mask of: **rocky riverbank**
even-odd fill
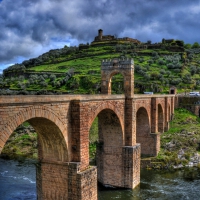
[[[162,134],[161,135],[161,149],[157,157],[149,158],[142,158],[142,167],[152,168],[157,169],[176,169],[186,167],[200,167],[200,119],[185,109],[180,108],[175,110],[174,120],[170,122],[170,130]]]

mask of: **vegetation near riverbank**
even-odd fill
[[[170,130],[161,134],[161,148],[159,153],[157,157],[151,158],[151,166],[158,169],[161,168],[167,168],[165,169],[174,168],[190,167],[195,166],[200,167],[200,118],[196,116],[187,110],[182,108],[177,108],[179,109],[175,109],[174,117],[170,124]],[[145,158],[148,159],[150,158]]]
[[[144,159],[151,159],[151,165],[153,168],[160,169],[180,168],[190,166],[195,166],[200,167],[200,119],[185,109],[179,108],[175,110],[174,119],[170,123],[170,130],[162,134],[161,135],[161,149],[157,157],[149,158],[141,158]],[[23,125],[19,126],[9,139],[6,144],[3,150],[2,155],[3,157],[12,158],[10,159],[32,158],[37,159],[37,135],[32,127],[28,123],[24,123]],[[98,145],[98,118],[96,118],[93,123],[90,129],[90,145],[89,150],[91,163],[94,163],[95,159],[96,146]]]

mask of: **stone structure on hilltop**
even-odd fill
[[[139,40],[127,37],[121,38],[117,38],[116,36],[112,35],[103,35],[103,31],[104,30],[100,29],[98,31],[98,36],[95,37],[93,43],[92,41],[91,45],[97,45],[98,43],[105,42],[109,42],[115,44],[119,43],[120,42],[127,42],[132,43],[138,45],[142,43]]]

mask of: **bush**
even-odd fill
[[[149,81],[150,79],[150,75],[146,73],[144,75],[145,80]]]
[[[158,53],[154,51],[153,50],[152,55],[153,57],[157,57],[158,55]]]
[[[197,70],[196,66],[192,65],[191,64],[190,69],[191,75],[194,75],[197,71]]]
[[[152,60],[148,60],[149,65],[153,64],[155,62]]]
[[[51,82],[55,81],[56,77],[56,75],[52,74],[51,73],[50,77],[49,77]]]
[[[135,72],[140,72],[138,71],[142,70],[141,66],[139,65],[135,65],[135,69],[134,67]]]
[[[141,63],[144,62],[144,58],[139,58],[139,62]]]
[[[159,65],[164,65],[165,63],[166,62],[162,59],[159,59],[158,62]]]
[[[173,79],[169,82],[173,85],[177,85],[182,82],[182,79],[178,78],[177,79]]]
[[[192,79],[191,80],[191,75],[189,74],[185,74],[182,80],[184,83],[191,83]]]
[[[160,72],[160,74],[164,74],[163,75],[167,72],[163,69],[161,69]]]
[[[152,80],[156,80],[157,79],[159,74],[157,73],[159,72],[152,72],[151,75],[150,75]]]

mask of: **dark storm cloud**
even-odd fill
[[[53,48],[60,48],[67,44],[71,43],[72,45],[84,42],[91,42],[96,35],[99,28],[103,29],[105,34],[117,35],[119,37],[124,37],[126,36],[136,38],[144,42],[148,40],[152,40],[152,42],[158,42],[165,38],[181,39],[189,43],[200,42],[200,23],[198,19],[200,18],[200,0],[195,0],[191,1],[185,0],[175,0],[171,1],[165,0],[111,0],[101,0],[97,1],[91,0],[86,0],[82,1],[78,0],[69,1],[65,0],[19,0],[15,1],[11,0],[0,1],[0,62],[5,64],[14,62],[18,56],[26,58],[37,56],[46,51]]]

